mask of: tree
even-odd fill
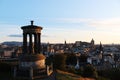
[[[54,58],[53,61],[54,68],[62,70],[65,70],[66,64],[66,56],[63,54],[55,54],[53,58]]]
[[[76,65],[77,61],[76,55],[74,54],[68,54],[70,53],[66,54],[67,58],[66,59],[66,64],[69,65]]]
[[[80,62],[85,62],[86,64],[87,60],[87,55],[86,54],[82,54],[79,59]]]
[[[83,72],[83,76],[86,77],[97,78],[98,76],[97,72],[94,66],[89,64],[85,66]]]
[[[51,65],[51,64],[53,61],[53,56],[50,56],[46,58],[46,65]]]

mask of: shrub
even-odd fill
[[[77,63],[77,59],[75,54],[71,54],[67,53],[66,56],[67,56],[66,60],[66,64],[69,65],[76,65]]]
[[[54,68],[62,70],[66,70],[66,56],[63,54],[56,54],[55,56],[54,54],[54,58],[53,62]]]
[[[13,66],[7,63],[0,63],[0,71],[3,72],[11,71],[12,67]]]
[[[85,66],[83,72],[83,76],[86,77],[97,78],[98,76],[97,72],[95,68],[94,66],[93,68],[93,66],[89,64]]]
[[[110,78],[110,80],[119,80],[120,78],[120,68],[115,68],[108,70],[104,70],[98,71],[98,74],[103,77]]]
[[[111,80],[108,78],[102,77],[98,77],[97,80]]]

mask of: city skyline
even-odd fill
[[[96,44],[100,43],[100,41],[104,44],[110,44],[114,43],[116,44],[120,44],[120,33],[119,35],[120,29],[120,1],[118,0],[70,0],[59,0],[61,1],[55,0],[46,1],[44,0],[23,0],[17,1],[13,0],[7,1],[9,0],[1,0],[0,3],[0,8],[1,12],[0,19],[0,42],[9,41],[22,41],[22,33],[21,26],[30,25],[30,21],[34,19],[34,25],[43,26],[41,42],[60,43],[64,43],[65,39],[68,43],[73,43],[76,41],[85,41],[90,42],[92,38],[94,39]]]

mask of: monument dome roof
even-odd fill
[[[22,26],[21,29],[42,29],[42,27],[40,26],[33,25],[33,22],[35,21],[31,21],[31,25]]]

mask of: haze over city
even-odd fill
[[[104,44],[110,44],[114,43],[116,44],[120,44],[120,33],[119,35],[120,29],[120,1],[118,0],[18,0],[20,1],[12,0],[0,0],[0,11],[1,9],[0,18],[0,42],[9,41],[22,41],[22,33],[21,26],[28,25],[30,25],[30,21],[34,19],[34,25],[38,25],[43,27],[42,34],[42,42],[58,43],[62,43],[66,40],[69,43],[77,41],[89,41],[89,43],[93,37],[94,40],[97,45],[100,41]]]

